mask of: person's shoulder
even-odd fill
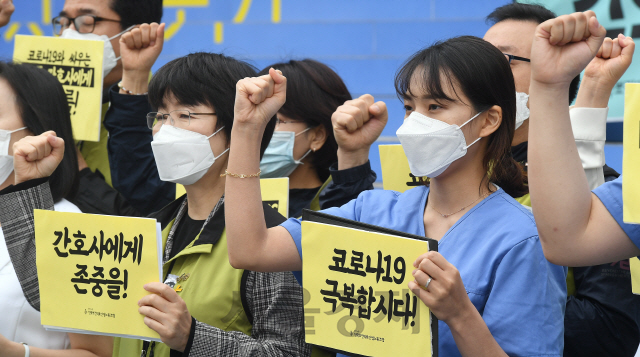
[[[530,209],[517,201],[501,189],[500,189],[486,199],[487,207],[483,210],[492,217],[489,218],[495,224],[499,226],[501,231],[505,232],[509,236],[517,240],[521,238],[538,237],[537,228],[534,217]]]

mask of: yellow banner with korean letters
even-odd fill
[[[305,299],[305,325],[307,342],[332,349],[367,356],[407,356],[411,355],[432,356],[432,329],[429,309],[408,288],[408,282],[412,280],[413,262],[419,255],[429,250],[428,242],[419,240],[314,222],[302,221],[303,285],[307,293]]]
[[[267,203],[285,217],[288,217],[289,191],[289,181],[288,177],[282,178],[260,179],[261,193],[263,202]],[[176,199],[187,193],[183,185],[177,184],[176,187]]]
[[[33,64],[46,70],[59,80],[63,87],[69,107],[74,138],[76,140],[99,141],[103,92],[103,65],[104,41],[69,39],[39,36],[16,35],[13,58],[15,62]]]
[[[383,188],[386,190],[391,190],[401,192],[403,192],[414,187],[423,185],[424,178],[416,177],[411,174],[408,161],[401,145],[379,145],[379,150],[382,170]]]
[[[624,133],[623,136],[623,166],[622,170],[623,174],[623,219],[625,223],[640,224],[640,118],[640,83],[627,83],[625,87]]]
[[[143,317],[138,311],[138,300],[149,294],[142,286],[147,283],[161,281],[161,236],[160,227],[154,219],[108,216],[40,210],[34,210],[35,224],[37,265],[41,302],[41,322],[47,329],[70,332],[79,332],[146,339],[159,340],[159,335],[144,324]]]

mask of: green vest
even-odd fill
[[[569,266],[566,280],[567,286],[567,292],[568,296],[571,296],[575,294],[575,282],[574,278],[573,269]],[[523,196],[515,199],[517,201],[523,205],[530,207],[531,207],[531,201],[530,196],[531,195],[527,194]]]
[[[252,328],[252,324],[242,302],[242,293],[244,289],[244,276],[249,272],[233,268],[228,261],[226,230],[223,229],[217,240],[213,237],[205,237],[201,239],[202,232],[183,250],[165,264],[162,270],[166,273],[181,276],[189,273],[189,279],[178,283],[182,290],[177,293],[185,302],[191,315],[197,320],[225,331],[237,331],[250,335]],[[121,338],[115,338],[113,356],[127,357],[132,356],[140,356],[144,341]],[[162,343],[155,343],[154,355],[158,357],[170,357],[170,348]],[[174,223],[175,217],[163,230],[163,252],[170,229]],[[211,220],[208,225],[215,224],[214,220],[221,219],[224,228],[224,215],[219,212]],[[208,242],[201,245],[203,239]],[[208,231],[206,226],[203,232]]]
[[[107,184],[111,186],[112,184],[107,147],[109,133],[104,125],[104,120],[110,103],[104,103],[102,107],[102,116],[100,128],[100,141],[96,142],[84,141],[82,142],[80,151],[89,168],[94,172],[98,169],[104,177]]]

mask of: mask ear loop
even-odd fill
[[[458,128],[460,129],[474,119],[479,116],[482,112],[479,112],[471,118],[460,126]],[[464,147],[465,151],[466,150],[474,144],[478,142],[483,137],[480,137],[478,138],[470,144]]]
[[[206,138],[208,139],[212,137],[225,128],[225,126],[222,126],[221,128],[216,131],[211,135]],[[215,157],[214,156],[214,161],[216,160],[230,150],[230,148],[228,148],[219,155]]]
[[[309,149],[299,160],[293,160],[298,164],[305,164],[301,161],[305,158],[314,150]],[[299,133],[295,134],[294,138],[312,129],[312,127],[308,127],[308,128],[304,130]]]
[[[113,37],[109,38],[109,42],[110,41],[120,36],[134,28],[137,25],[132,25],[123,31],[118,34],[114,35]],[[117,61],[121,59],[121,55],[120,57],[117,57],[116,60]]]

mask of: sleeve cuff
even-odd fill
[[[343,170],[338,170],[336,162],[330,168],[330,173],[334,183],[338,184],[356,182],[367,179],[366,178],[370,175],[371,171],[370,161],[367,161],[365,164],[347,169]]]
[[[575,140],[600,141],[606,141],[606,125],[608,112],[608,108],[580,108],[570,107],[570,119]]]
[[[16,192],[30,189],[38,186],[48,182],[49,177],[44,177],[23,182],[17,185],[11,185],[0,191],[0,195],[4,195]]]
[[[192,319],[191,327],[187,344],[184,351],[182,353],[176,350],[171,349],[170,353],[170,357],[174,357],[189,356],[191,348],[193,344],[197,322],[197,321],[193,316]]]
[[[105,118],[105,122],[108,120],[112,125],[117,123],[119,126],[134,127],[144,126],[147,129],[146,114],[152,110],[148,100],[148,95],[129,95],[120,93],[117,84],[110,88],[109,92],[110,104],[110,111],[116,110],[120,113],[125,113],[128,115],[118,116],[111,116],[107,115]]]

